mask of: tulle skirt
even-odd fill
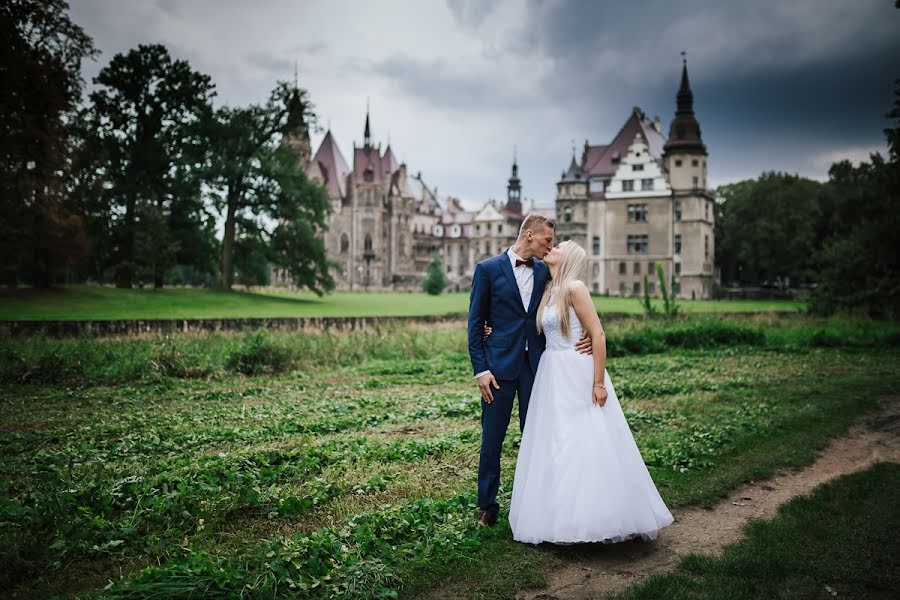
[[[653,540],[661,528],[673,522],[673,518],[660,496],[647,470],[627,423],[607,371],[604,375],[608,398],[603,408],[592,405],[593,359],[574,350],[548,350],[543,353],[536,373],[516,468],[509,517],[514,539],[521,542],[535,543],[617,542],[636,537]]]

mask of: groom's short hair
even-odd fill
[[[527,215],[522,222],[519,233],[519,238],[523,235],[525,231],[530,230],[535,231],[538,225],[542,225],[555,230],[555,222],[541,215],[531,213]]]

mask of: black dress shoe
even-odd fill
[[[477,524],[485,526],[492,526],[496,524],[497,518],[497,512],[482,511],[479,515],[477,519]]]

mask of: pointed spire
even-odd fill
[[[674,150],[693,152],[706,153],[706,148],[702,141],[700,127],[693,110],[693,95],[690,85],[687,68],[686,53],[682,51],[683,68],[680,86],[676,98],[676,110],[675,117],[670,125],[669,138],[663,149],[667,152]]]
[[[369,112],[369,101],[367,97],[366,117],[365,121],[364,134],[364,146],[367,147],[371,145],[370,125]]]

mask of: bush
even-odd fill
[[[292,366],[293,354],[289,348],[275,340],[272,336],[263,330],[259,330],[245,337],[242,343],[229,354],[226,360],[226,368],[247,375],[273,374],[285,372]]]

